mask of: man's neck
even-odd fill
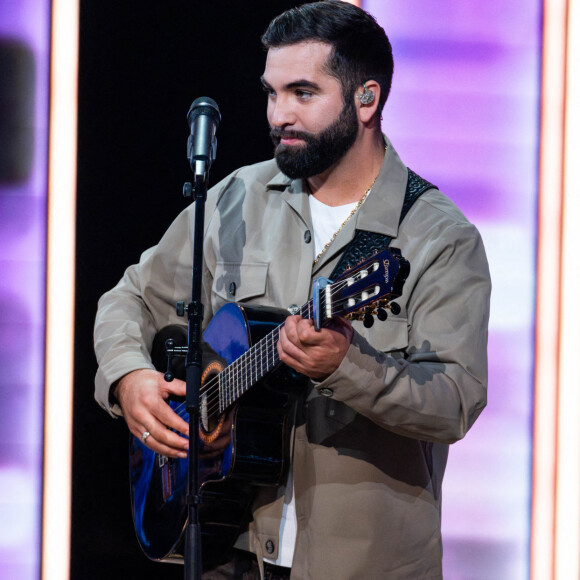
[[[358,139],[344,157],[322,174],[307,179],[311,191],[315,198],[329,206],[337,206],[359,201],[371,186],[378,175],[385,153],[385,147],[382,134],[378,133],[373,135],[366,135],[367,139]]]

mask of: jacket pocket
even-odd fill
[[[213,293],[226,302],[242,302],[257,297],[265,295],[267,285],[268,263],[245,263],[217,262],[212,287]]]

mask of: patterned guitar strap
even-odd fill
[[[389,246],[393,237],[373,232],[356,229],[354,237],[345,249],[339,261],[328,278],[334,280],[351,266],[360,263],[375,254],[380,252]],[[437,187],[420,176],[408,168],[408,178],[404,201],[399,220],[400,225],[411,207],[418,198],[426,191]]]

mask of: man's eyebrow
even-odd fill
[[[317,83],[304,79],[300,79],[289,83],[284,87],[288,89],[303,88],[314,90],[316,91],[320,89],[320,87]]]
[[[290,83],[289,83],[284,86],[285,89],[292,89],[301,88],[310,89],[315,91],[320,90],[320,86],[316,83],[305,79],[299,79]],[[261,76],[260,81],[265,88],[272,88],[270,84],[267,82],[263,76]]]

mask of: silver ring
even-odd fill
[[[142,434],[141,438],[144,444],[145,442],[146,444],[146,440],[150,435],[151,434],[147,431],[146,431]]]

